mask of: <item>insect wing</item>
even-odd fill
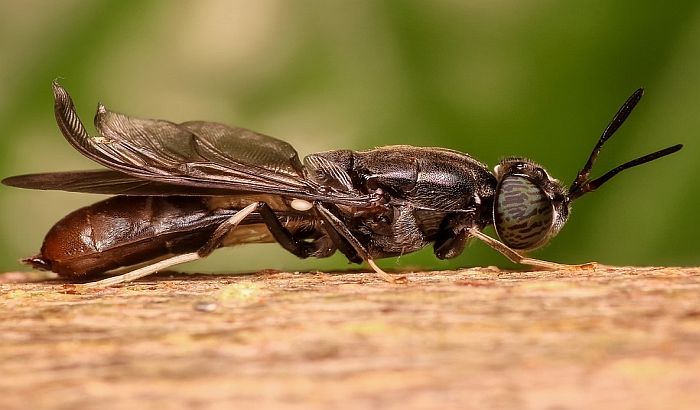
[[[169,184],[208,188],[225,189],[237,192],[264,192],[310,198],[318,197],[318,188],[304,177],[301,164],[294,149],[286,142],[242,128],[235,128],[216,123],[196,121],[177,124],[168,121],[133,118],[109,111],[101,104],[98,108],[95,123],[100,135],[90,138],[78,117],[70,96],[60,85],[54,82],[55,112],[59,127],[69,142],[82,153],[91,159],[111,169],[142,179]]]
[[[195,196],[230,195],[234,192],[228,189],[201,187],[192,187],[184,185],[175,185],[137,178],[117,171],[107,170],[92,170],[88,171],[77,171],[42,173],[15,176],[4,179],[2,184],[22,188],[44,190],[59,190],[73,192],[138,196]]]

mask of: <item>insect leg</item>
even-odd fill
[[[174,256],[146,266],[128,272],[117,276],[113,276],[102,280],[85,283],[81,286],[92,287],[105,287],[135,280],[152,274],[169,267],[175,265],[196,260],[201,258],[196,252]]]
[[[324,215],[319,212],[320,217],[323,219],[324,223],[322,226],[327,235],[341,253],[350,261],[354,263],[361,263],[365,260],[364,256],[360,256],[355,248],[334,228]]]
[[[366,249],[352,233],[343,222],[321,203],[315,203],[315,208],[328,224],[330,228],[329,231],[333,230],[346,241],[350,244],[357,254],[359,256],[368,263],[378,276],[381,279],[390,283],[395,283],[401,281],[405,281],[405,276],[395,277],[387,273],[377,266],[373,259],[369,255]]]
[[[129,272],[116,276],[111,277],[98,281],[86,283],[85,286],[110,286],[125,282],[132,281],[152,274],[169,267],[178,264],[193,261],[207,256],[219,246],[228,233],[238,225],[243,220],[257,209],[259,203],[255,202],[245,207],[217,227],[212,236],[198,251],[174,256]]]
[[[550,270],[564,270],[573,268],[580,269],[594,269],[596,265],[595,262],[577,265],[570,265],[536,259],[523,256],[500,241],[487,235],[475,228],[469,228],[468,231],[471,235],[479,239],[508,258],[512,262]]]
[[[322,257],[331,255],[336,249],[328,238],[322,237],[310,242],[301,240],[291,233],[280,221],[270,206],[267,203],[259,202],[258,210],[267,228],[278,243],[285,249],[296,256],[302,258],[306,258],[310,256]]]

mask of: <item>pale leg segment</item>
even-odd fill
[[[378,277],[386,282],[391,283],[405,283],[408,279],[404,276],[397,276],[389,274],[381,269],[375,262],[372,258],[367,258],[366,260],[370,267],[374,270]]]
[[[479,239],[508,258],[512,262],[549,270],[589,269],[595,269],[596,263],[594,262],[577,265],[573,265],[563,264],[531,258],[521,255],[517,252],[498,240],[487,235],[475,228],[470,228],[469,233],[473,236]]]
[[[341,220],[336,216],[322,204],[318,202],[314,206],[319,212],[319,213],[335,232],[338,235],[342,236],[361,258],[367,262],[381,280],[391,283],[406,283],[407,281],[406,276],[395,276],[387,273],[380,268],[369,255],[366,249]],[[340,249],[342,244],[338,244]]]
[[[202,257],[196,252],[174,256],[146,266],[120,275],[107,278],[102,280],[86,283],[81,286],[89,287],[105,287],[136,280],[152,274],[175,265],[200,259]]]
[[[228,232],[234,229],[239,223],[256,210],[258,203],[256,202],[245,207],[218,226],[211,238],[196,252],[178,255],[174,256],[129,272],[116,276],[97,281],[87,283],[81,286],[92,287],[99,287],[110,286],[139,279],[175,265],[196,260],[205,257],[217,248]]]

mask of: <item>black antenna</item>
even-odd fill
[[[618,111],[606,128],[592,151],[586,163],[579,173],[570,187],[568,195],[570,201],[575,199],[588,192],[594,191],[604,183],[623,170],[634,167],[676,152],[682,148],[681,144],[676,145],[641,157],[623,164],[615,168],[596,180],[590,181],[589,178],[592,168],[604,144],[619,128],[624,122],[640,100],[644,93],[644,88],[639,88],[631,95]]]
[[[623,164],[613,169],[602,176],[594,180],[585,182],[584,184],[579,187],[577,191],[569,193],[569,199],[571,200],[575,199],[588,192],[594,191],[614,176],[623,170],[637,166],[674,153],[680,150],[683,146],[682,144],[678,144],[633,160]]]

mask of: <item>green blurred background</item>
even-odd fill
[[[700,100],[700,1],[675,1],[672,6],[636,1],[238,1],[0,1],[0,173],[4,176],[31,172],[96,168],[65,142],[54,124],[50,83],[57,76],[72,94],[82,118],[90,124],[98,99],[114,110],[138,116],[182,121],[196,119],[222,121],[280,137],[292,143],[301,154],[337,148],[365,149],[390,143],[441,146],[467,152],[492,166],[503,156],[523,155],[542,163],[551,174],[569,183],[587,157],[595,141],[620,104],[639,86],[647,87],[646,97],[600,158],[597,175],[622,162],[675,143],[686,144],[683,152],[623,174],[601,189],[577,202],[570,222],[550,245],[535,256],[570,263],[594,260],[612,264],[665,265],[697,265],[700,259],[696,251],[697,212],[699,208]],[[50,226],[69,211],[101,199],[93,195],[30,191],[1,187],[0,192],[0,270],[22,269],[16,259],[35,253]],[[309,270],[347,267],[342,255],[325,260],[299,260],[274,245],[258,245],[218,251],[208,260],[185,266],[182,270],[238,272],[261,268]],[[384,267],[419,266],[438,268],[478,265],[510,266],[504,258],[477,242],[454,262],[437,261],[430,250],[381,263]]]

